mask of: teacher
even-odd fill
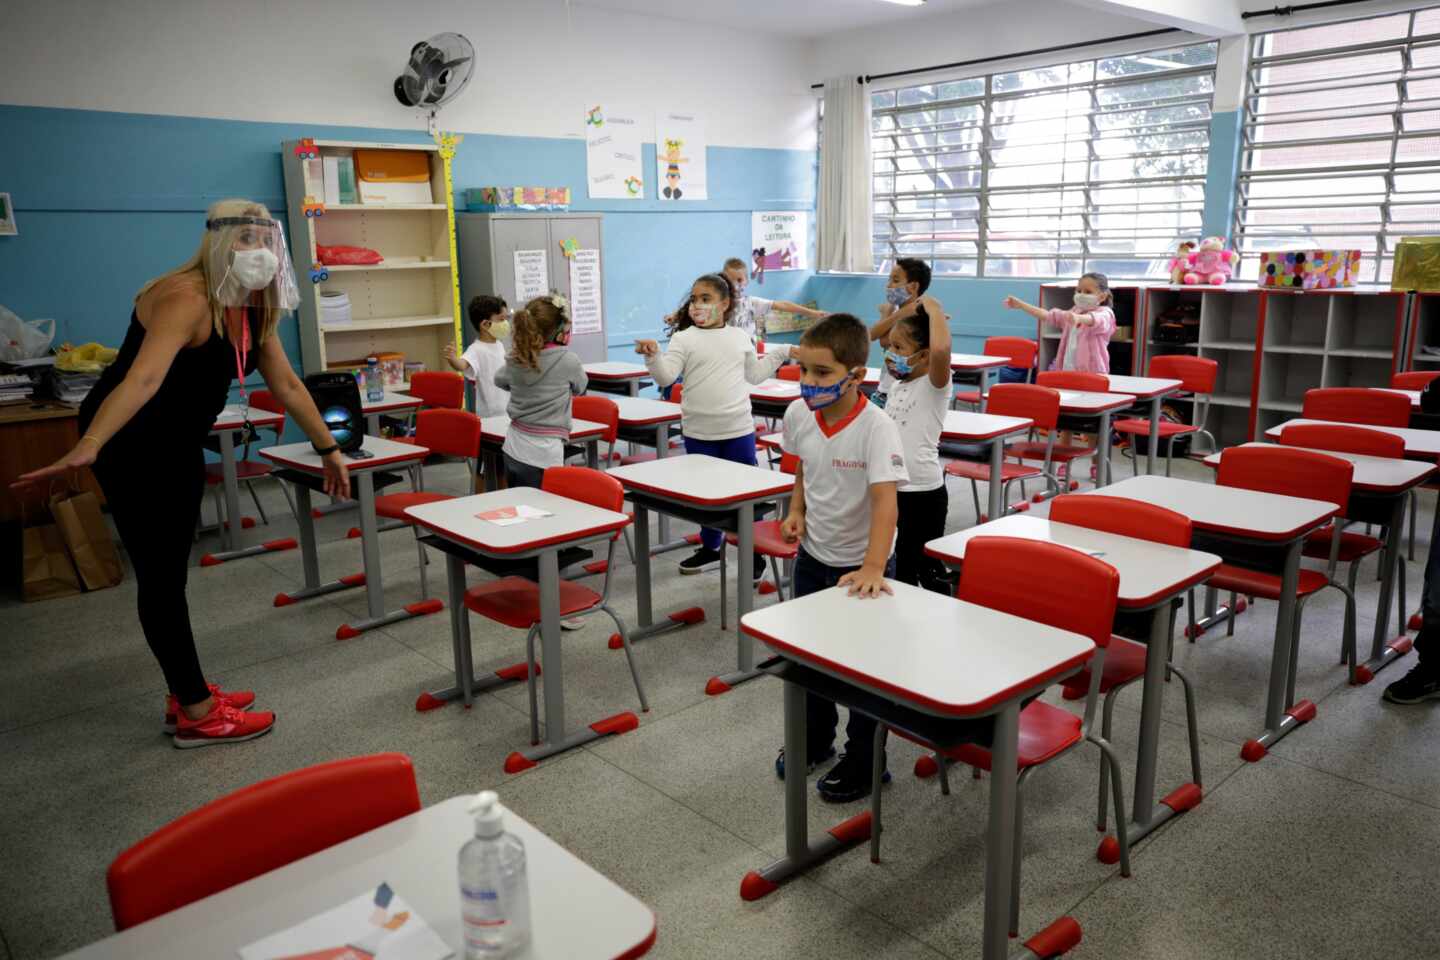
[[[202,672],[188,615],[186,587],[192,541],[205,485],[204,443],[225,404],[232,381],[243,379],[258,368],[268,387],[323,456],[325,493],[349,497],[347,469],[306,388],[291,368],[275,330],[282,315],[298,307],[296,280],[280,225],[263,205],[244,200],[223,200],[210,207],[199,249],[186,263],[144,285],[136,297],[126,336],[116,359],[86,398],[79,412],[80,442],[56,463],[19,477],[13,486],[23,491],[82,467],[93,466],[136,576],[138,619],[168,684],[164,727],[179,748],[250,740],[271,731],[274,713],[245,710],[256,700],[252,691],[222,691]]]

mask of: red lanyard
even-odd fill
[[[250,406],[245,382],[246,376],[245,368],[250,347],[250,328],[246,312],[242,309],[241,314],[239,343],[232,337],[232,347],[235,354],[239,387],[242,398],[243,435],[245,439],[245,447],[242,458],[248,458],[250,440],[253,434],[249,419]]]

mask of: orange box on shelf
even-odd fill
[[[354,153],[355,165],[361,203],[432,203],[430,155],[427,151],[385,150],[357,148]]]

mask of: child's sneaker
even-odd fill
[[[824,801],[831,803],[849,803],[863,798],[871,794],[872,780],[871,763],[852,760],[850,754],[845,754],[828,773],[817,781],[817,790]],[[883,772],[880,782],[887,783],[891,780],[888,766],[882,760]]]
[[[693,575],[718,566],[721,556],[720,551],[712,550],[701,547],[694,552],[691,556],[680,562],[679,570],[682,575]]]
[[[223,702],[242,710],[251,706],[256,698],[252,691],[222,691],[217,684],[211,683],[207,685],[212,697],[218,702]],[[178,702],[174,694],[166,694],[163,728],[165,735],[174,735],[177,727]]]
[[[1387,686],[1382,696],[1384,700],[1395,704],[1408,705],[1418,704],[1430,700],[1440,700],[1440,672],[1430,666],[1417,663],[1405,676]]]
[[[177,729],[173,739],[175,747],[183,749],[215,744],[247,741],[268,733],[273,727],[275,717],[272,712],[246,712],[219,701],[205,717],[192,721],[182,710],[177,715]]]
[[[833,746],[826,749],[823,755],[811,760],[807,764],[806,775],[813,773],[824,763],[835,756],[836,752]],[[786,764],[785,751],[783,747],[779,750],[775,763],[775,769],[777,778],[783,781],[785,777],[785,768]]]

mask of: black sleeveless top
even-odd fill
[[[107,443],[101,453],[106,459],[140,453],[187,458],[196,456],[227,401],[229,389],[236,375],[236,354],[231,340],[213,333],[201,346],[181,348],[156,392]],[[147,333],[133,310],[129,326],[115,362],[108,367],[83,402],[78,415],[82,435],[88,429],[100,405],[123,380],[133,364]],[[257,367],[260,311],[247,309],[245,318],[252,334],[244,372],[248,375]]]

